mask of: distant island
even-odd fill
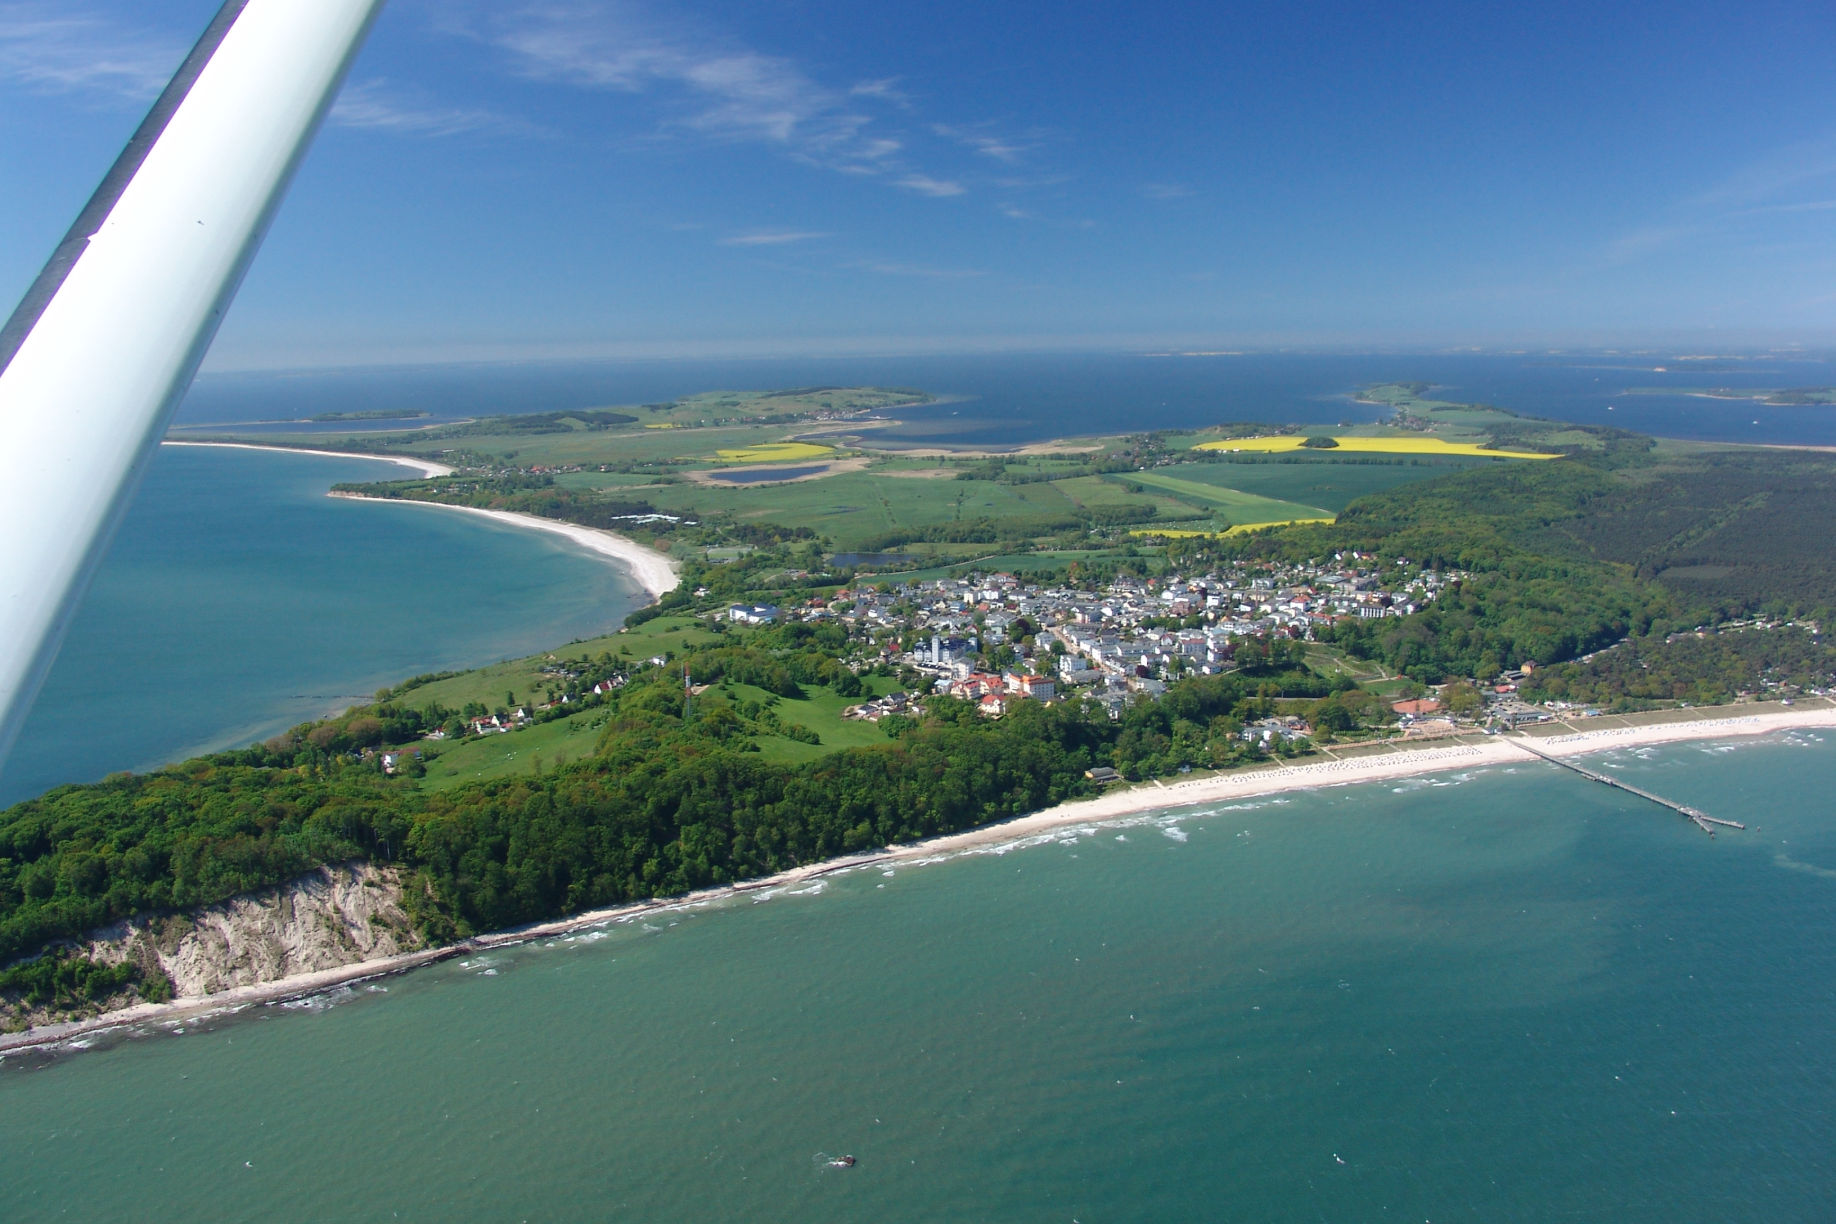
[[[1836,404],[1836,388],[1826,387],[1808,387],[1804,388],[1788,388],[1770,392],[1765,395],[1763,402],[1772,405],[1784,406],[1805,405],[1825,405]]]
[[[1699,718],[1689,707],[1767,710],[1765,726],[1835,719],[1836,653],[1821,631],[1836,608],[1836,573],[1806,560],[1800,542],[1836,530],[1836,460],[1819,453],[1688,444],[1432,398],[1427,384],[1385,383],[1356,392],[1395,411],[1378,425],[1243,423],[1072,439],[1011,451],[899,446],[878,439],[896,410],[934,401],[911,388],[823,387],[704,394],[664,403],[491,418],[398,432],[219,435],[219,441],[395,456],[453,469],[430,478],[338,486],[341,495],[509,513],[625,537],[681,579],[615,634],[487,668],[407,679],[341,715],[150,774],[66,787],[0,814],[0,1023],[18,1028],[380,955],[431,955],[508,928],[770,877],[1054,808],[1130,782],[1150,787],[1121,805],[1232,793],[1269,766],[1312,759],[1340,780],[1496,757],[1515,734],[1657,734],[1639,723]],[[363,897],[367,946],[305,942],[315,959],[264,969],[186,943],[206,909],[214,929],[276,911],[251,895],[309,908]],[[363,873],[344,893],[323,872]]]
[[[1678,388],[1649,387],[1627,389],[1626,395],[1685,395],[1705,398],[1752,401],[1771,406],[1819,406],[1836,404],[1836,387],[1806,387],[1767,389],[1706,388]]]
[[[325,412],[306,419],[313,423],[328,423],[379,420],[402,420],[427,418],[432,414],[426,411],[378,409],[374,410]]]

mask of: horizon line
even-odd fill
[[[1532,335],[1478,339],[1381,337],[1377,335],[1221,337],[1113,335],[1006,337],[976,341],[960,337],[912,339],[866,338],[787,344],[782,341],[707,341],[404,347],[387,351],[258,355],[232,351],[216,361],[207,360],[197,379],[249,374],[297,374],[378,369],[612,363],[616,362],[854,360],[984,356],[1102,355],[1200,359],[1279,355],[1522,356],[1613,355],[1689,359],[1766,357],[1829,360],[1836,356],[1836,339],[1828,336],[1718,336],[1695,333],[1615,340]]]

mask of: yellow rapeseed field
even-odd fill
[[[1403,454],[1434,456],[1460,456],[1540,460],[1555,459],[1561,456],[1546,453],[1490,449],[1470,443],[1454,442],[1431,436],[1397,436],[1375,437],[1336,436],[1337,448],[1314,451],[1319,454],[1347,452]],[[1303,439],[1301,434],[1223,439],[1201,444],[1193,449],[1269,453],[1300,451]]]
[[[793,462],[830,457],[836,453],[833,447],[799,442],[783,442],[779,443],[765,443],[749,447],[717,450],[717,457],[722,463],[739,464]]]
[[[1329,523],[1336,521],[1331,517],[1313,517],[1261,523],[1234,525],[1222,531],[1205,531],[1186,529],[1162,529],[1158,528],[1136,529],[1130,532],[1131,536],[1143,537],[1150,536],[1174,539],[1197,538],[1221,538],[1274,527],[1282,527],[1300,524]]]

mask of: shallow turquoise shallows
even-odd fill
[[[0,1061],[0,1220],[1139,1221],[1825,1221],[1836,1218],[1836,818],[1836,742],[1799,732],[1758,743],[1686,745],[1592,758],[1632,782],[1753,826],[1711,840],[1673,814],[1541,765],[1331,790],[1082,830],[1005,852],[840,876],[818,888],[666,915],[347,990],[305,1006],[260,1008],[176,1035],[161,1029],[61,1058]]]
[[[46,686],[0,776],[0,805],[19,801],[60,783],[92,780],[119,769],[141,770],[205,751],[246,743],[367,699],[377,688],[422,672],[474,666],[611,631],[646,598],[622,569],[561,539],[446,510],[337,500],[324,496],[335,482],[401,479],[406,470],[388,463],[236,450],[162,447],[77,617]]]

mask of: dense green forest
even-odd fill
[[[1492,677],[1523,662],[1567,659],[1610,644],[1631,632],[1646,632],[1677,612],[1664,588],[1639,578],[1627,567],[1588,557],[1576,549],[1542,550],[1530,546],[1528,536],[1552,523],[1588,513],[1588,506],[1618,483],[1618,477],[1593,467],[1570,462],[1480,468],[1358,500],[1331,524],[1304,525],[1227,542],[1222,547],[1240,557],[1300,561],[1350,551],[1373,554],[1384,565],[1414,564],[1467,575],[1414,615],[1376,620],[1347,620],[1321,632],[1320,637],[1428,684],[1463,676]]]
[[[1527,700],[1594,704],[1611,710],[1634,710],[1679,701],[1708,704],[1730,701],[1741,695],[1790,695],[1803,689],[1836,687],[1836,647],[1801,625],[1635,638],[1585,660],[1540,669],[1523,683],[1522,691]]]
[[[1710,452],[1685,459],[1632,465],[1575,461],[1479,468],[1358,500],[1330,524],[1305,525],[1243,537],[1214,549],[1239,556],[1297,561],[1352,549],[1471,575],[1414,617],[1343,623],[1323,635],[1359,655],[1431,683],[1466,674],[1486,678],[1525,662],[1554,663],[1599,650],[1623,638],[1666,634],[1747,614],[1827,619],[1836,607],[1836,571],[1809,541],[1836,536],[1836,463],[1806,452]]]
[[[1118,721],[1085,704],[1021,705],[997,723],[982,719],[968,703],[936,698],[924,720],[900,720],[885,746],[835,752],[802,766],[775,763],[748,752],[748,717],[711,693],[686,719],[677,675],[651,666],[608,700],[609,717],[595,758],[543,773],[428,794],[406,779],[390,778],[352,748],[415,724],[402,710],[359,710],[247,749],[205,757],[158,773],[63,788],[0,813],[0,965],[137,913],[195,907],[288,880],[324,863],[362,859],[396,863],[411,871],[408,905],[421,931],[434,940],[765,874],[844,853],[1001,820],[1087,793],[1086,769],[1111,763],[1133,777],[1263,756],[1236,735],[1243,719],[1266,715],[1281,697],[1325,697],[1334,687],[1300,665],[1297,650],[1280,641],[1246,652],[1243,672],[1182,681],[1162,701],[1132,706]],[[775,648],[718,648],[697,654],[697,667],[781,688],[822,677],[834,663],[804,641]]]
[[[1578,513],[1554,520],[1525,536],[1525,544],[1553,552],[1587,555],[1623,564],[1668,589],[1696,622],[1711,621],[1750,613],[1825,618],[1836,608],[1836,574],[1821,543],[1836,537],[1836,462],[1810,451],[1712,451],[1691,459],[1631,472],[1586,500]]]

